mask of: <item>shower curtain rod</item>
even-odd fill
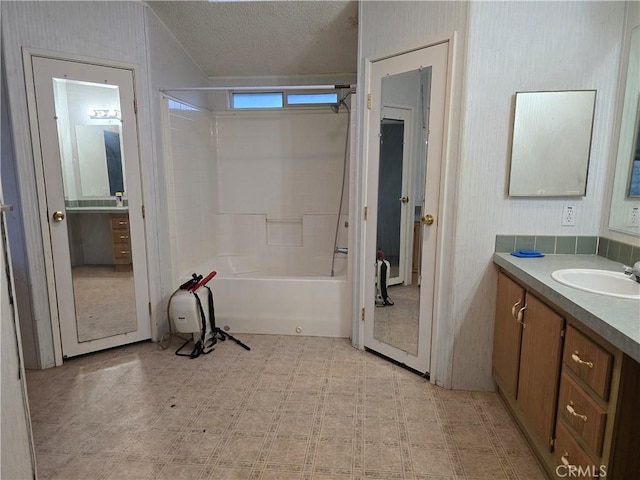
[[[321,90],[356,89],[356,84],[336,84],[334,85],[300,85],[278,86],[221,86],[199,87],[188,87],[166,88],[158,90],[162,92],[189,91],[227,91],[231,90],[236,91],[259,91],[282,90],[313,90],[311,89]]]

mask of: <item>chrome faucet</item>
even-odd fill
[[[639,283],[640,283],[640,261],[639,261],[635,263],[633,267],[625,266],[624,269],[624,273],[629,276],[634,280]]]
[[[334,252],[337,253],[348,254],[348,247],[336,247]]]

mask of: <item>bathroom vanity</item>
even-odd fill
[[[596,255],[548,255],[543,258],[517,258],[505,253],[495,253],[493,262],[499,267],[493,354],[493,375],[499,394],[532,447],[550,478],[596,478],[619,479],[640,478],[640,329],[640,300],[616,298],[578,290],[561,284],[550,278],[553,271],[566,268],[588,268],[621,271],[620,264]]]

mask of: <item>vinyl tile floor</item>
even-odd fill
[[[236,336],[252,348],[248,352],[232,341],[220,342],[212,354],[193,359],[174,356],[177,344],[164,351],[151,342],[131,345],[68,360],[59,368],[28,372],[27,379],[38,472],[40,479],[314,479],[542,479],[546,477],[496,394],[447,390],[434,386],[417,375],[372,354],[354,349],[348,339],[259,335]]]

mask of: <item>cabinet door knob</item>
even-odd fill
[[[585,423],[587,420],[587,416],[585,415],[580,414],[576,412],[573,406],[573,402],[568,402],[570,403],[566,405],[566,408],[570,415],[575,416],[573,417],[581,418]]]
[[[60,211],[55,211],[52,216],[53,220],[57,222],[62,222],[60,221],[64,220],[65,216],[64,212]]]
[[[578,351],[575,351],[575,353],[571,355],[572,360],[576,363],[580,365],[584,365],[591,369],[592,369],[594,365],[593,362],[589,361],[585,361],[580,358],[579,353]]]

